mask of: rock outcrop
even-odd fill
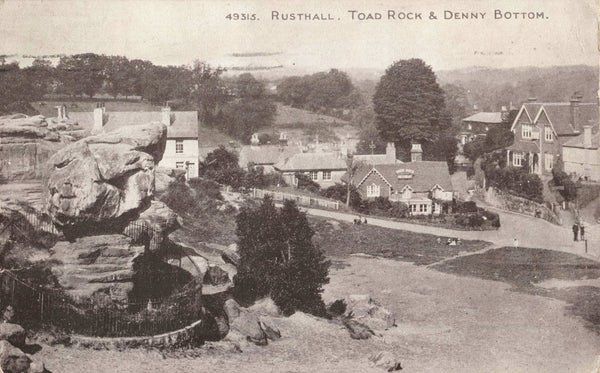
[[[353,319],[373,330],[385,330],[395,326],[395,318],[392,313],[380,305],[366,294],[359,294],[357,295],[350,295],[346,302],[347,304],[345,316]]]
[[[61,241],[53,247],[51,259],[57,263],[52,268],[52,272],[57,278],[62,287],[72,296],[76,299],[81,298],[95,298],[99,296],[106,297],[105,301],[127,301],[129,292],[133,289],[133,260],[145,252],[144,246],[136,246],[132,244],[132,239],[123,235],[115,234],[113,235],[102,235],[77,238],[74,242]],[[97,298],[100,303],[104,301]]]
[[[145,125],[123,127],[115,131],[85,138],[62,149],[49,159],[47,173],[44,179],[44,188],[46,208],[56,223],[70,231],[78,231],[82,226],[95,227],[118,226],[122,229],[130,219],[127,214],[136,214],[148,207],[154,191],[155,176],[154,172],[155,166],[162,158],[166,142],[166,127],[158,122]]]
[[[225,302],[224,308],[229,322],[229,332],[227,338],[239,343],[244,341],[251,342],[257,345],[262,346],[267,345],[267,335],[261,326],[259,317],[255,314],[243,308],[233,299],[230,299]]]
[[[44,364],[23,351],[26,347],[26,331],[20,325],[9,323],[0,323],[0,372],[7,373],[41,373],[45,371]]]

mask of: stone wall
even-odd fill
[[[544,219],[554,224],[561,225],[562,223],[561,219],[551,210],[545,205],[521,197],[515,196],[492,187],[490,187],[485,191],[484,196],[485,202],[490,205],[497,208]]]

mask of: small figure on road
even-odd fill
[[[579,237],[581,241],[585,240],[585,231],[583,223],[581,223],[579,227]]]
[[[514,248],[518,248],[519,247],[519,243],[517,238],[515,237],[513,241],[513,244]]]
[[[365,218],[363,218],[363,224],[367,224],[367,219]]]
[[[576,223],[572,226],[573,236],[574,234],[573,239],[574,241],[578,241],[578,237],[579,227],[577,223]]]

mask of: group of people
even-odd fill
[[[360,216],[359,217],[354,219],[353,224],[358,225],[363,224],[367,224],[367,219]]]
[[[581,222],[577,222],[572,226],[573,236],[574,234],[573,239],[575,241],[581,241],[585,240],[585,231],[584,226]]]

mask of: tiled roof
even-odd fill
[[[314,152],[316,153],[301,153],[295,154],[284,160],[277,162],[274,166],[277,170],[290,172],[291,171],[331,170],[345,170],[347,167],[346,162],[343,158],[339,157],[339,153],[330,152],[326,153]]]
[[[107,112],[106,122],[104,125],[104,131],[110,131],[128,125],[137,125],[144,124],[161,120],[161,112],[157,111],[133,111],[129,112]],[[198,120],[196,111],[171,111],[171,125],[167,127],[167,138],[198,138]],[[93,112],[69,112],[68,117],[73,120],[77,121],[82,128],[91,131],[94,125]]]
[[[354,177],[354,181],[361,182],[370,172],[377,172],[391,185],[394,190],[399,191],[408,185],[412,188],[414,192],[425,192],[429,191],[437,184],[446,191],[452,191],[453,189],[447,164],[446,162],[426,161],[420,161],[418,162],[411,162],[399,164],[395,164],[377,165],[373,166],[369,165],[362,165],[357,171]],[[398,175],[397,170],[405,169],[414,171],[412,179],[398,179]]]
[[[583,133],[579,135],[566,141],[563,146],[567,147],[584,148],[584,135]],[[599,139],[598,126],[592,128],[591,148],[598,149],[599,147]]]
[[[571,115],[571,103],[525,103],[524,105],[532,120],[536,118],[543,106],[556,132],[559,136],[572,135],[582,131],[582,127],[586,125],[597,125],[599,118],[598,104],[594,103],[578,103],[576,112],[577,114],[573,125]]]
[[[466,118],[462,119],[462,121],[467,122],[478,122],[483,123],[498,124],[502,123],[502,112],[480,112],[472,115]]]
[[[354,154],[354,161],[373,165],[375,164],[403,163],[400,161],[395,159],[395,155],[381,154]]]
[[[531,141],[515,141],[512,145],[507,148],[508,150],[515,151],[525,152],[538,153],[540,152],[539,145],[538,147],[537,142]]]
[[[285,146],[281,147],[278,145],[262,145],[260,146],[243,146],[240,151],[239,156],[239,165],[242,167],[246,167],[251,162],[258,165],[272,165],[280,161],[282,161],[294,154],[301,152],[301,148],[296,146]]]

